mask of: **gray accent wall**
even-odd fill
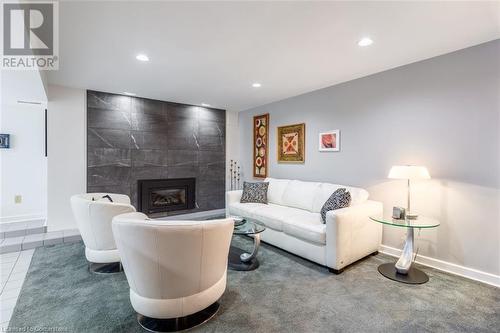
[[[104,192],[123,193],[130,196],[133,204],[137,207],[137,180],[142,179],[159,179],[196,177],[196,200],[197,208],[193,211],[199,211],[224,208],[225,176],[225,114],[224,110],[112,94],[87,90],[87,192]]]
[[[240,142],[239,154],[247,181],[252,178],[252,116],[270,112],[270,155],[269,164],[271,177],[331,182],[368,188],[372,199],[382,201],[387,212],[395,205],[405,205],[405,182],[386,179],[391,165],[410,164],[427,166],[433,179],[429,181],[415,182],[413,189],[413,206],[419,213],[441,220],[441,226],[435,229],[421,231],[419,254],[435,259],[500,276],[500,208],[499,204],[500,172],[499,100],[500,96],[500,40],[491,42],[333,86],[242,112],[239,116]],[[306,155],[304,164],[278,164],[276,156],[276,126],[300,123],[306,123]],[[341,133],[341,152],[318,152],[318,132],[339,129]],[[405,231],[385,226],[383,244],[392,248],[401,248]]]

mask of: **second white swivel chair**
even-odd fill
[[[113,219],[113,231],[124,269],[130,288],[130,300],[133,307],[138,314],[138,320],[141,326],[149,331],[164,332],[183,330],[199,325],[214,316],[219,307],[218,301],[225,291],[228,255],[234,224],[233,219],[226,219],[206,221],[164,221],[149,219],[143,213],[130,213],[117,216]]]
[[[121,271],[120,256],[116,246],[112,231],[112,218],[117,215],[136,211],[134,207],[130,204],[130,199],[127,195],[119,194],[95,193],[87,193],[71,196],[71,202],[72,210],[75,218],[85,246],[85,252],[86,258],[89,262],[89,268],[91,272],[100,273],[113,273]]]

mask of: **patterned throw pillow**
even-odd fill
[[[268,203],[267,196],[268,187],[269,183],[267,182],[255,182],[257,183],[244,182],[243,187],[243,191],[242,196],[240,202],[243,203],[261,203],[266,204]]]
[[[329,211],[347,207],[350,205],[351,200],[351,196],[349,192],[344,188],[339,188],[332,194],[322,207],[321,212],[321,217],[324,225],[326,222],[326,213]]]

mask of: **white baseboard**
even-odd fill
[[[203,211],[199,212],[169,216],[156,219],[163,220],[181,220],[196,219],[214,217],[222,215],[225,216],[226,209],[217,209],[215,210]]]
[[[4,216],[0,216],[0,223],[7,223],[22,222],[26,222],[36,220],[46,220],[46,216],[39,214],[30,214],[26,215],[22,215]]]
[[[418,255],[417,258],[416,263],[433,268],[449,273],[453,274],[491,285],[498,287],[500,287],[500,276],[470,268],[447,262],[429,257]],[[380,252],[394,257],[399,257],[402,251],[403,250],[383,245],[380,245]]]

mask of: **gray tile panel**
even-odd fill
[[[105,148],[89,147],[87,153],[88,167],[117,166],[122,167],[131,167],[131,153],[130,149],[112,148]]]
[[[88,147],[113,148],[123,148],[128,149],[131,145],[131,132],[128,130],[118,129],[96,128],[88,128],[87,143]]]
[[[43,246],[44,234],[33,234],[31,235],[25,236],[22,243],[22,250],[25,250]]]
[[[55,245],[56,244],[63,243],[63,240],[64,236],[63,231],[56,231],[47,233],[44,235],[43,244],[45,246]]]
[[[87,167],[87,182],[88,186],[114,186],[129,182],[130,174],[131,169],[130,166],[101,166],[97,167]]]
[[[63,233],[63,239],[64,243],[68,243],[77,242],[82,240],[79,232],[78,229],[72,229],[68,230],[64,230]]]
[[[197,181],[197,190],[199,210],[218,208],[224,208],[225,168],[225,111],[202,107],[133,97],[116,95],[92,91],[88,91],[88,132],[88,170],[87,191],[92,192],[124,193],[130,196],[133,203],[137,205],[137,180],[142,179],[157,179],[195,177]]]
[[[132,165],[134,168],[141,167],[168,167],[168,155],[167,151],[152,149],[141,149],[139,150],[132,150]]]
[[[88,115],[88,126],[91,128],[104,128],[111,129],[132,130],[132,123],[131,116],[129,112],[120,111],[106,112],[102,110],[92,108],[88,108],[87,117]]]
[[[25,236],[23,236],[19,237],[5,238],[1,244],[0,245],[0,253],[6,253],[18,251],[21,251],[23,241]]]
[[[167,133],[159,132],[134,131],[132,131],[130,135],[130,148],[134,150],[147,149],[151,149],[166,150],[168,147],[168,137]]]

